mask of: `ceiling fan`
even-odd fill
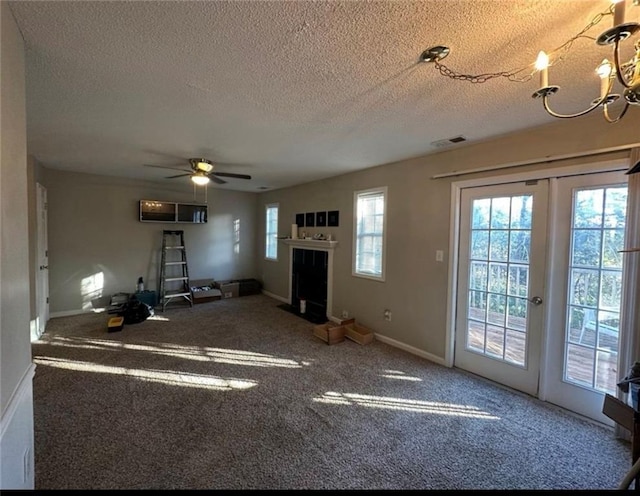
[[[184,168],[146,164],[143,165],[150,167],[162,168],[181,171],[184,173],[165,177],[171,179],[181,177],[190,176],[192,181],[198,185],[206,185],[211,180],[218,184],[224,184],[228,182],[220,178],[223,177],[243,179],[251,180],[250,175],[214,171],[214,165],[212,161],[204,158],[188,158],[190,171]]]

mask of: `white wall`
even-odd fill
[[[33,451],[34,441],[32,384],[33,368],[31,361],[30,334],[29,325],[30,307],[28,249],[28,228],[26,133],[24,45],[6,1],[0,3],[0,30],[1,43],[0,66],[0,116],[1,120],[0,169],[0,228],[2,240],[0,254],[0,448],[0,489],[34,489],[34,460]]]
[[[134,292],[139,275],[143,277],[146,289],[157,290],[163,229],[184,229],[185,242],[190,279],[220,279],[256,278],[256,228],[257,194],[209,188],[207,196],[208,220],[206,224],[139,222],[139,201],[144,199],[190,203],[194,201],[193,188],[188,180],[158,183],[62,171],[44,168],[43,181],[48,193],[48,224],[50,309],[52,317],[91,309],[91,299],[119,292]],[[235,241],[234,222],[240,222],[239,242]],[[199,202],[204,201],[204,194],[201,190],[194,199]]]
[[[300,186],[261,193],[257,209],[264,218],[264,204],[279,202],[279,235],[289,235],[296,213],[331,210],[340,210],[340,226],[336,229],[311,227],[310,232],[331,232],[339,244],[335,251],[334,261],[333,314],[338,318],[344,309],[366,326],[417,353],[440,362],[444,362],[447,339],[446,335],[451,183],[459,178],[432,179],[432,175],[593,150],[640,142],[640,109],[634,108],[629,110],[624,120],[616,124],[607,124],[600,115],[560,121],[535,129],[422,157],[382,166]],[[380,186],[388,186],[386,282],[379,282],[351,276],[353,223],[353,191]],[[288,296],[288,253],[281,244],[279,261],[271,262],[260,258],[260,271],[265,290],[283,298]],[[589,158],[524,167],[482,175],[524,172],[541,167],[549,168],[583,162]],[[264,248],[264,222],[260,222],[260,253]],[[435,262],[436,250],[444,250],[444,262]],[[385,321],[383,315],[385,308],[392,311],[392,322]],[[629,152],[609,154],[619,158]],[[464,178],[480,177],[477,173]]]

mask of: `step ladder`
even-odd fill
[[[193,302],[189,278],[186,250],[184,239],[184,231],[180,230],[163,230],[163,236],[161,260],[160,288],[159,292],[162,311],[164,311],[168,304],[175,299],[183,299],[187,301],[192,308]]]

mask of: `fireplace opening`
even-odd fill
[[[313,322],[326,322],[327,318],[328,255],[327,251],[293,248],[292,275],[292,297],[291,306],[300,314],[300,299],[306,300],[304,317]]]

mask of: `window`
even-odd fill
[[[266,259],[273,260],[277,260],[277,240],[278,218],[278,203],[266,205],[266,224],[265,255]]]
[[[386,205],[387,187],[383,187],[354,192],[355,227],[354,238],[353,275],[384,281],[384,267],[385,263],[384,256],[386,215]]]

